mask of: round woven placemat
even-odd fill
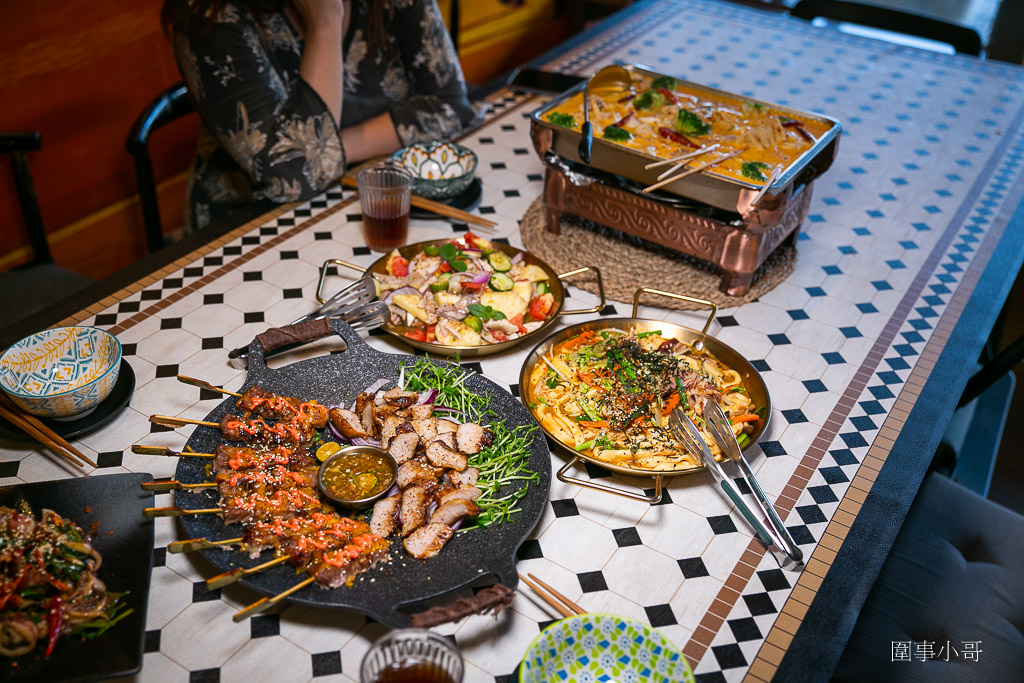
[[[586,266],[594,266],[600,269],[603,277],[606,298],[619,302],[632,303],[634,292],[641,287],[652,287],[712,301],[722,307],[732,307],[755,300],[775,287],[793,271],[797,250],[789,241],[775,250],[755,274],[753,285],[744,296],[730,296],[718,290],[722,270],[713,264],[573,215],[567,214],[562,217],[560,235],[547,231],[543,199],[538,197],[526,212],[520,224],[521,236],[526,249],[545,261],[558,273]],[[659,300],[658,307],[691,310],[701,307],[685,301],[665,298]],[[597,292],[596,279],[582,276],[573,279],[571,283],[593,293]]]

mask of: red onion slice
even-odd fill
[[[389,381],[387,378],[380,378],[365,389],[364,388],[364,393],[370,394],[374,394],[380,389],[384,387]]]
[[[350,439],[342,434],[334,425],[329,419],[327,425],[329,432],[334,439],[341,443],[345,443],[346,444],[350,443]]]
[[[384,299],[384,303],[391,306],[393,297],[398,294],[405,295],[411,295],[413,294],[420,298],[422,292],[410,286],[405,286],[390,292]]]
[[[525,258],[525,252],[519,252],[511,258],[511,264],[516,265],[523,262]]]
[[[450,526],[451,530],[453,531],[457,531],[461,526],[462,525],[465,518],[460,518],[451,525]]]
[[[396,482],[389,490],[386,497],[392,497],[400,494],[401,490]]]
[[[431,388],[421,393],[417,401],[417,405],[422,405],[433,404],[437,396],[438,392],[438,388]]]
[[[379,448],[381,447],[381,442],[375,439],[359,438],[353,438],[351,441],[352,445],[361,446],[369,446]]]
[[[472,277],[471,281],[476,284],[486,284],[491,277],[491,273],[487,271],[482,271]]]

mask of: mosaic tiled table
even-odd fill
[[[1012,66],[920,52],[813,28],[802,22],[726,4],[677,1],[639,4],[591,33],[545,66],[584,74],[616,58],[645,63],[696,81],[840,118],[846,127],[837,162],[817,184],[793,276],[755,303],[722,311],[711,332],[750,358],[770,387],[775,408],[768,431],[753,454],[753,466],[809,560],[801,573],[782,572],[705,474],[671,480],[662,503],[652,506],[552,481],[550,506],[518,555],[521,570],[538,574],[588,610],[628,615],[655,626],[688,656],[701,680],[828,678],[1021,261],[1024,71]],[[115,423],[76,442],[101,465],[91,476],[127,471],[172,476],[175,460],[126,453],[132,443],[182,447],[188,430],[164,431],[146,422],[152,412],[202,418],[221,398],[175,382],[178,371],[236,388],[244,375],[226,364],[226,352],[271,325],[284,324],[312,307],[318,266],[328,256],[369,264],[375,257],[359,244],[359,203],[335,190],[307,204],[280,208],[63,321],[97,325],[116,333],[139,380],[130,406]],[[355,614],[293,606],[234,625],[231,614],[257,597],[239,586],[208,592],[203,581],[215,572],[198,557],[166,554],[165,546],[182,535],[174,520],[160,519],[158,526],[142,681],[356,680],[361,655],[384,628]],[[499,222],[495,235],[520,246],[517,221],[542,189],[542,166],[529,147],[527,114],[539,100],[498,92],[488,122],[463,140],[480,155],[484,192],[480,211]],[[468,681],[509,680],[527,646],[553,614],[527,590],[500,618],[478,617],[438,630],[454,638],[466,657]],[[38,452],[5,444],[0,452],[0,484],[68,477],[73,473]],[[478,369],[514,393],[524,349],[481,360]],[[414,220],[411,240],[435,239],[466,230],[464,225]],[[695,327],[700,315],[645,307],[640,314]],[[370,336],[371,346],[396,353],[405,350],[387,337]],[[592,305],[594,296],[570,287],[573,300]],[[600,315],[627,314],[627,306],[614,303]],[[587,475],[607,480],[609,473],[592,468]]]

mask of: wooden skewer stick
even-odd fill
[[[34,416],[24,411],[11,401],[7,396],[0,394],[0,415],[58,454],[77,466],[82,467],[85,462],[95,468],[97,464],[87,457]]]
[[[467,223],[487,228],[493,228],[497,226],[495,222],[445,204],[424,198],[414,194],[410,198],[411,205],[431,212],[440,215]],[[342,183],[348,187],[357,188],[358,184],[355,178],[346,174],[342,179]]]
[[[210,541],[204,538],[184,540],[170,543],[167,547],[167,551],[174,554],[180,553],[191,552],[204,549],[218,547],[244,542],[244,537],[237,538],[218,541]]]
[[[226,388],[213,385],[206,381],[178,374],[177,377],[178,381],[183,383],[201,388],[234,396],[241,398],[244,395],[224,389]]]
[[[751,200],[750,207],[752,208],[757,205],[757,204],[781,175],[781,167],[775,167],[756,196]]]
[[[532,573],[528,576],[532,579],[556,598],[561,601],[564,605],[577,614],[585,614],[586,612],[577,604],[570,600],[565,596]]]
[[[166,447],[148,446],[140,445],[136,444],[131,447],[132,452],[137,454],[166,456],[177,457],[194,457],[213,458],[217,456],[213,453],[178,452]]]
[[[221,428],[219,423],[175,417],[158,415],[152,415],[148,420],[152,423],[173,427],[180,427],[192,424],[217,428]]]
[[[184,484],[175,480],[161,481],[145,482],[141,484],[141,489],[149,491],[159,491],[185,490],[217,487],[218,484],[214,482],[191,484]]]
[[[233,616],[233,621],[240,622],[250,617],[279,602],[290,595],[307,586],[315,581],[315,577],[310,577],[277,595],[270,598],[265,597],[253,603]]]
[[[287,562],[290,558],[287,556],[282,556],[251,568],[241,568],[223,573],[206,581],[208,590],[218,589],[263,570]]]
[[[533,589],[537,595],[552,607],[562,616],[566,618],[573,616],[573,613],[559,602],[558,600],[551,596],[538,585],[531,580],[519,573],[519,578]]]
[[[223,512],[220,508],[198,509],[190,510],[177,507],[163,507],[159,508],[145,508],[142,515],[147,518],[187,516],[209,514],[219,514]]]
[[[745,148],[733,152],[714,160],[708,162],[700,166],[691,168],[677,175],[661,181],[644,189],[642,193],[647,193],[681,179],[692,174],[702,171],[739,155],[746,151]]]
[[[715,143],[711,145],[673,158],[662,160],[645,165],[645,169],[649,169],[671,164],[676,164],[698,156],[702,155],[719,147],[721,143]]]

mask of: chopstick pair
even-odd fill
[[[700,172],[737,156],[745,152],[747,148],[742,148],[696,167],[689,168],[683,172],[660,181],[643,189],[642,193],[648,193],[692,174]],[[697,150],[698,153],[703,150]]]
[[[519,573],[519,578],[534,590],[538,595],[561,615],[567,618],[576,615],[586,614],[585,610],[552,587],[531,573],[528,578]]]
[[[83,467],[87,464],[94,468],[98,465],[87,457],[35,417],[19,408],[6,396],[0,394],[0,415],[7,420],[34,438],[38,442],[69,462],[79,467]]]

